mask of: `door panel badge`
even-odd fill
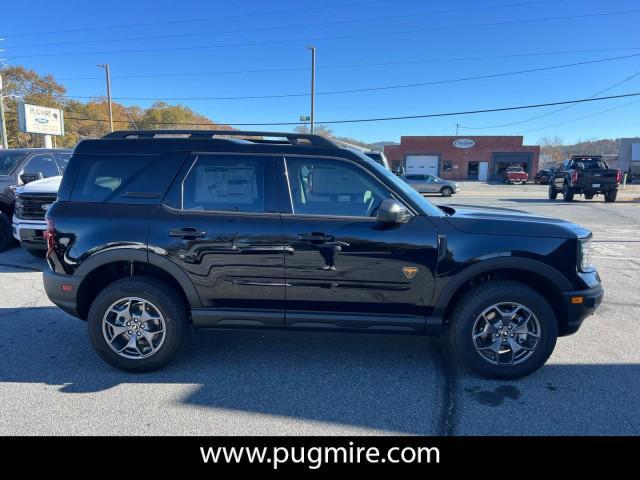
[[[409,279],[410,279],[414,278],[418,271],[418,267],[409,266],[411,267],[403,267],[402,270],[405,276]]]

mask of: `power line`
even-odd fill
[[[424,59],[400,61],[327,65],[316,66],[318,70],[358,68],[421,64],[428,63],[440,63],[465,62],[477,60],[503,59],[539,56],[585,53],[615,52],[626,51],[639,51],[640,47],[626,47],[622,48],[586,49],[535,52],[484,56],[455,57],[436,59]],[[150,74],[116,75],[111,78],[128,79],[170,77],[185,77],[256,73],[275,73],[297,71],[308,72],[308,65],[298,67],[285,67],[262,69],[232,70],[225,70],[205,72],[191,72],[169,73],[158,72]],[[103,76],[86,76],[84,77],[59,77],[59,81],[103,79]]]
[[[347,119],[318,121],[317,124],[339,124],[405,120],[467,115],[539,108],[561,105],[592,102],[640,96],[640,92],[632,92],[630,93],[610,96],[570,100],[496,108],[427,114],[386,117],[379,117],[359,119]],[[305,122],[267,122],[245,123],[220,122],[216,123],[169,122],[145,122],[154,125],[177,125],[200,126],[230,125],[233,126],[294,126],[301,125]],[[108,119],[99,119],[65,116],[66,119],[82,121],[87,121],[108,122]],[[129,123],[129,120],[114,120],[114,123]]]
[[[476,80],[493,78],[566,68],[618,60],[640,57],[640,54],[629,55],[579,62],[514,71],[444,80],[403,84],[392,85],[355,89],[350,89],[320,92],[315,95],[332,95],[358,93],[420,87]],[[158,101],[191,101],[214,100],[234,100],[257,99],[304,97],[309,96],[309,93],[288,93],[268,95],[252,95],[236,96],[214,97],[114,97],[114,99],[119,100]],[[59,98],[86,99],[97,98],[94,96],[83,96],[59,95]]]
[[[536,128],[524,130],[517,134],[522,134],[537,131],[543,130],[556,127],[575,122],[596,116],[626,107],[640,102],[640,99],[635,99],[637,100],[613,107],[597,112],[576,118],[569,120]]]
[[[640,9],[622,11],[552,17],[533,18],[495,22],[415,29],[411,30],[373,32],[358,34],[347,34],[343,35],[296,39],[253,42],[175,47],[168,47],[133,49],[74,52],[46,53],[12,56],[9,60],[24,58],[58,57],[71,56],[96,55],[142,53],[181,51],[188,51],[209,49],[243,47],[250,47],[296,43],[315,43],[326,40],[338,40],[402,35],[417,33],[464,29],[480,27],[514,25],[550,21],[589,18],[595,18],[609,16],[638,14]]]
[[[285,14],[293,12],[299,13],[322,10],[377,4],[385,4],[391,1],[400,1],[398,0],[377,0],[373,1],[363,1],[344,4],[323,5],[299,9],[275,10],[260,12],[219,16],[200,17],[189,19],[181,19],[165,21],[125,24],[105,26],[96,26],[41,32],[20,33],[4,36],[9,39],[21,37],[39,36],[57,34],[101,31],[125,28],[192,23],[207,21],[216,21],[250,17],[269,16]]]
[[[570,105],[567,105],[555,110],[523,120],[497,125],[481,127],[472,127],[460,125],[460,128],[466,129],[477,130],[500,128],[516,125],[546,117],[565,110],[576,105],[574,104]],[[592,98],[607,92],[639,76],[640,76],[640,71],[614,84],[593,94],[587,98]]]
[[[25,45],[9,46],[12,50],[21,49],[60,46],[68,45],[106,43],[129,41],[173,39],[239,33],[246,33],[279,30],[297,28],[306,28],[322,26],[339,25],[370,22],[382,20],[393,20],[451,13],[457,13],[536,5],[561,2],[566,0],[537,0],[514,3],[491,5],[421,12],[399,15],[389,15],[373,17],[360,17],[353,19],[340,20],[303,24],[299,23],[283,25],[241,29],[162,35],[102,39],[96,40],[69,41],[52,43],[51,42]]]

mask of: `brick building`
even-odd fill
[[[538,170],[540,147],[523,145],[523,136],[473,136],[469,137],[449,136],[402,136],[400,144],[384,146],[384,152],[393,168],[404,167],[407,173],[422,173],[435,175],[444,179],[459,180],[496,180],[501,171],[511,165],[523,166],[532,178]]]

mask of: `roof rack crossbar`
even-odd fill
[[[102,137],[107,139],[148,138],[175,136],[192,139],[210,139],[216,137],[258,137],[281,138],[288,140],[291,144],[298,145],[302,145],[309,144],[314,146],[331,147],[335,148],[338,146],[329,139],[319,135],[298,133],[282,132],[247,131],[229,130],[129,130],[112,132]]]

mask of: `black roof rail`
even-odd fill
[[[211,139],[215,137],[267,137],[271,138],[278,137],[285,139],[292,145],[309,145],[326,147],[339,148],[334,142],[320,135],[296,133],[282,132],[247,131],[229,130],[130,130],[128,131],[116,131],[110,133],[101,138],[110,139],[162,138],[168,138]],[[256,139],[255,143],[279,143],[273,141],[261,139]],[[248,141],[254,141],[250,139],[244,139]]]

